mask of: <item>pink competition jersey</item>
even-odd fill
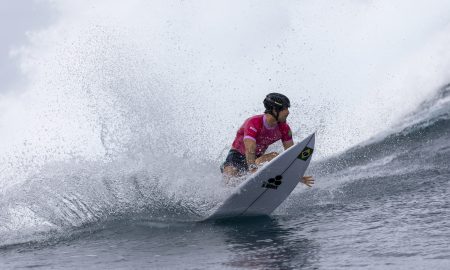
[[[239,129],[237,133],[236,137],[232,145],[232,149],[238,150],[241,154],[245,155],[245,150],[244,139],[248,138],[254,140],[256,143],[256,156],[260,156],[265,152],[269,145],[281,139],[284,143],[292,140],[292,135],[290,127],[287,123],[280,123],[274,127],[269,127],[266,121],[266,117],[263,113],[262,115],[258,115],[248,118]]]

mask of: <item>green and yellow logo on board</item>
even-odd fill
[[[306,161],[312,154],[314,150],[312,148],[306,147],[305,147],[298,156],[299,159]]]

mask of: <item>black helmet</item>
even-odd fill
[[[268,113],[272,113],[272,112],[274,108],[277,113],[279,112],[286,108],[290,108],[290,102],[289,100],[285,95],[277,93],[271,93],[266,96],[266,97],[263,102],[264,105],[266,110],[265,112]]]

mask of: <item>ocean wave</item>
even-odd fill
[[[379,161],[389,156],[401,157],[412,156],[418,151],[428,151],[428,149],[435,149],[430,144],[438,143],[443,147],[449,146],[450,142],[445,139],[449,137],[450,131],[450,84],[438,91],[437,95],[425,101],[412,113],[404,117],[403,121],[389,131],[381,133],[369,140],[353,147],[344,152],[327,159],[313,163],[311,168],[313,172],[323,175],[334,174],[343,170],[369,164],[375,164]]]

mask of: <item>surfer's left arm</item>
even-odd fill
[[[292,132],[289,126],[290,125],[284,124],[282,130],[282,141],[284,149],[286,150],[294,145],[294,142],[292,138]],[[314,178],[311,176],[302,176],[304,177],[300,178],[300,182],[301,182],[311,188],[314,183]]]
[[[281,135],[281,139],[284,149],[285,150],[289,148],[294,145],[293,137],[292,136],[292,132],[288,124],[286,123],[284,123],[280,125]]]
[[[281,142],[283,143],[283,146],[285,150],[289,148],[294,145],[294,144],[293,140],[288,140],[290,141],[285,141]]]
[[[300,183],[301,182],[311,188],[314,183],[314,178],[311,176],[304,176],[300,179]],[[284,141],[282,142],[285,150],[289,148],[294,145],[293,139],[288,141]]]

